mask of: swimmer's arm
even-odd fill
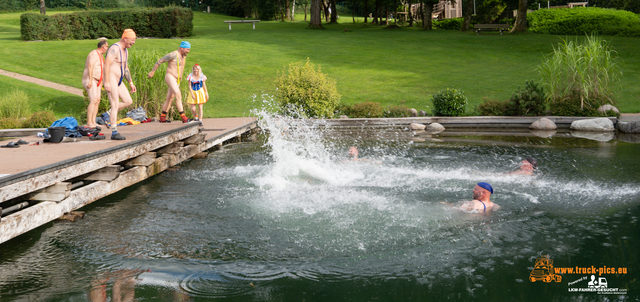
[[[177,56],[176,55],[174,52],[171,52],[158,60],[154,65],[152,72],[155,72],[160,65],[166,62],[169,62],[175,60]]]

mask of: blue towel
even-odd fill
[[[65,136],[75,138],[82,137],[82,136],[78,130],[78,124],[77,120],[73,117],[64,117],[66,118],[59,119],[52,123],[51,127],[65,127]],[[48,134],[48,129],[47,132]]]

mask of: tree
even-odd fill
[[[461,30],[464,31],[468,30],[470,27],[471,20],[473,8],[473,4],[474,4],[473,0],[467,0],[467,5],[463,23]]]
[[[314,28],[322,28],[322,22],[320,13],[321,11],[321,0],[311,0],[310,11],[310,22],[309,27]]]
[[[291,11],[290,2],[289,0],[285,0],[284,3],[285,17],[287,20],[291,20]]]
[[[526,26],[527,4],[527,0],[519,0],[518,5],[518,9],[516,19],[514,26],[511,31],[512,33],[515,32],[525,32],[526,30]]]
[[[337,23],[337,13],[336,4],[336,0],[329,0],[329,5],[331,13],[330,14],[330,18],[331,18],[330,22],[333,23]]]
[[[44,15],[46,15],[46,13],[45,0],[40,0],[40,13]]]
[[[432,17],[433,9],[434,5],[438,4],[440,0],[425,0],[424,3],[424,17],[423,28],[427,30],[431,30],[432,28]]]

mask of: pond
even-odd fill
[[[415,134],[402,129],[355,129],[337,130],[291,125],[292,121],[265,119],[261,127],[270,131],[256,142],[229,145],[205,159],[191,160],[181,165],[181,169],[165,173],[85,207],[86,217],[76,223],[52,222],[0,246],[0,297],[3,301],[23,300],[56,301],[115,301],[119,297],[141,301],[207,301],[215,298],[238,301],[331,301],[335,300],[382,301],[450,300],[459,301],[539,301],[544,299],[558,301],[632,299],[640,298],[639,272],[640,145],[616,140],[604,142],[558,135],[550,137],[466,135],[458,136]],[[487,214],[461,212],[439,203],[471,200],[473,187],[482,180],[495,188],[491,198],[501,209]],[[510,175],[525,157],[535,157],[539,166],[534,176]],[[356,145],[365,161],[348,161],[347,149]],[[548,280],[530,278],[538,273],[553,279]]]

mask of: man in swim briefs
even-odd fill
[[[159,122],[163,123],[170,122],[167,118],[167,112],[169,109],[174,98],[176,99],[176,106],[180,114],[183,123],[187,123],[188,119],[184,113],[182,101],[182,96],[179,87],[186,62],[186,57],[189,52],[191,47],[189,42],[185,41],[182,41],[178,50],[172,52],[159,59],[154,65],[152,71],[148,73],[148,78],[152,78],[156,70],[162,63],[167,62],[167,68],[165,76],[165,81],[168,86],[168,91],[166,100],[162,107],[162,111]]]
[[[105,39],[98,41],[97,49],[91,51],[87,57],[82,79],[82,85],[86,90],[90,101],[87,110],[87,127],[92,128],[99,127],[96,123],[96,118],[98,111],[101,95],[101,90],[103,79],[103,72],[104,64],[103,55],[107,52],[108,46],[108,41]]]
[[[110,123],[112,130],[111,140],[126,140],[117,130],[118,111],[132,104],[132,98],[123,81],[126,80],[131,88],[131,93],[135,93],[137,90],[132,80],[128,64],[128,48],[135,44],[136,36],[135,32],[131,29],[125,29],[120,41],[112,45],[107,52],[105,63],[105,80],[104,87],[107,92],[111,106],[110,112]]]
[[[478,182],[473,191],[473,200],[464,202],[459,206],[457,208],[464,211],[480,213],[489,213],[487,212],[498,210],[500,206],[490,201],[490,195],[493,194],[493,189],[491,185],[485,182]],[[440,202],[452,206],[454,205],[444,202]]]

